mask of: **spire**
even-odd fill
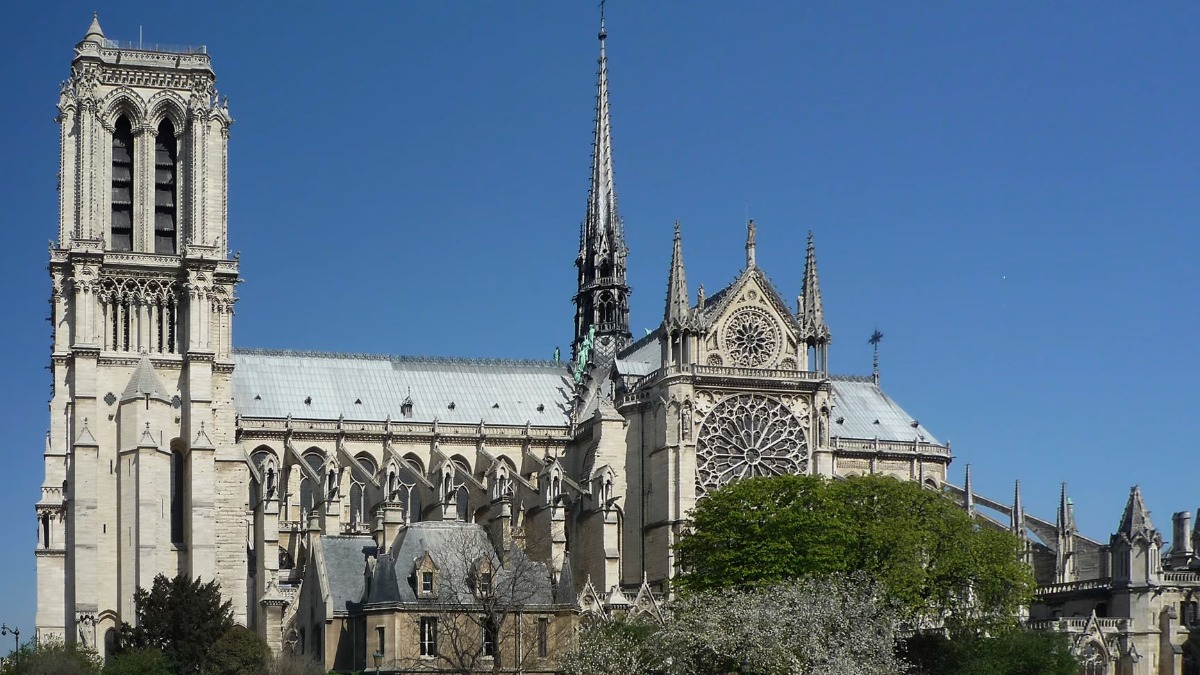
[[[1131,490],[1118,532],[1132,540],[1139,535],[1152,539],[1155,529],[1150,518],[1150,513],[1147,509],[1139,487],[1135,485]]]
[[[1060,501],[1057,513],[1057,519],[1056,526],[1060,533],[1075,532],[1075,523],[1073,509],[1073,503],[1067,495],[1067,484],[1062,482],[1060,492]]]
[[[965,469],[964,490],[964,506],[969,516],[974,516],[975,512],[975,506],[970,464],[967,464]]]
[[[149,358],[146,354],[142,354],[141,358],[132,375],[119,400],[123,402],[133,399],[140,399],[144,397],[153,398],[157,400],[169,402],[168,391],[155,371]]]
[[[808,363],[808,369],[824,373],[828,371],[828,345],[831,340],[831,336],[823,315],[823,307],[818,277],[813,234],[811,229],[808,234],[807,250],[803,278],[802,295],[800,299],[800,320],[803,339],[807,349],[813,352],[813,363]]]
[[[103,44],[105,36],[98,20],[98,13],[94,11],[92,20],[83,40],[85,42],[95,42]]]
[[[682,252],[680,225],[676,220],[674,227],[674,244],[669,275],[664,322],[668,324],[679,325],[687,317],[689,306],[689,298]]]
[[[1014,497],[1010,521],[1010,529],[1019,536],[1023,536],[1024,532],[1024,513],[1020,485],[1020,480],[1015,480]]]
[[[616,352],[630,343],[628,299],[630,291],[626,283],[626,264],[627,250],[618,211],[614,182],[606,46],[607,35],[602,6],[601,11],[600,43],[591,172],[586,215],[581,230],[579,254],[577,260],[579,289],[574,298],[576,309],[575,333],[572,355],[577,361],[583,353],[591,365],[610,360]],[[591,346],[583,348],[590,338]]]
[[[753,219],[749,219],[747,225],[747,235],[745,247],[746,249],[746,264],[747,270],[756,266],[756,227]]]

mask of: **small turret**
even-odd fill
[[[1168,559],[1169,564],[1172,569],[1183,569],[1189,566],[1193,558],[1194,552],[1190,529],[1191,519],[1191,511],[1183,511],[1172,514],[1172,544]]]
[[[94,42],[99,44],[103,44],[106,38],[98,20],[98,13],[94,12],[92,21],[82,42]]]
[[[683,259],[680,228],[680,223],[676,221],[674,227],[674,242],[669,274],[664,323],[668,327],[678,327],[686,320],[689,310],[689,296]]]
[[[1110,539],[1110,548],[1112,556],[1112,577],[1115,586],[1140,586],[1155,585],[1161,580],[1161,564],[1160,551],[1163,543],[1161,535],[1153,525],[1139,487],[1133,486],[1118,530]]]
[[[823,317],[823,308],[817,268],[813,235],[811,230],[808,235],[806,258],[803,279],[803,291],[800,299],[799,316],[802,331],[801,336],[806,346],[807,369],[824,373],[828,373],[828,347],[831,340],[831,335]]]

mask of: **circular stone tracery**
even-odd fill
[[[697,492],[700,496],[740,478],[806,473],[809,453],[802,422],[795,414],[779,401],[758,395],[737,395],[724,400],[710,412],[700,427],[697,445]]]
[[[738,311],[728,320],[724,333],[725,348],[732,358],[733,365],[745,367],[757,367],[768,363],[774,359],[779,343],[779,330],[777,325],[765,311],[751,306]]]

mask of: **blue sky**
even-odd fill
[[[616,180],[629,243],[634,332],[661,321],[673,221],[682,221],[688,281],[714,293],[742,267],[745,214],[758,222],[758,262],[787,298],[799,293],[806,230],[815,231],[835,372],[869,373],[871,330],[880,328],[883,387],[954,450],[953,481],[971,463],[977,491],[1007,500],[1020,477],[1028,511],[1052,519],[1060,481],[1068,481],[1083,532],[1107,541],[1132,484],[1139,483],[1165,537],[1172,511],[1196,508],[1197,313],[1200,140],[1197,130],[1200,5],[1194,3],[1036,2],[752,3],[612,1],[607,8]],[[33,635],[35,517],[49,395],[46,242],[56,234],[57,91],[94,8],[110,38],[206,44],[235,121],[230,144],[230,237],[244,275],[233,333],[239,346],[414,354],[545,358],[570,343],[574,257],[587,188],[597,47],[593,2],[287,3],[20,3],[7,9],[0,133],[3,254],[5,386],[0,391],[8,487],[0,492],[0,619]]]

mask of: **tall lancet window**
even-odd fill
[[[177,201],[176,197],[178,166],[177,150],[174,125],[168,119],[164,119],[159,126],[155,141],[155,193],[154,226],[154,252],[161,254],[176,254],[176,245]]]
[[[131,125],[127,117],[121,115],[116,123],[112,139],[112,156],[110,245],[113,250],[122,251],[132,251],[133,215],[133,147],[134,143]]]

